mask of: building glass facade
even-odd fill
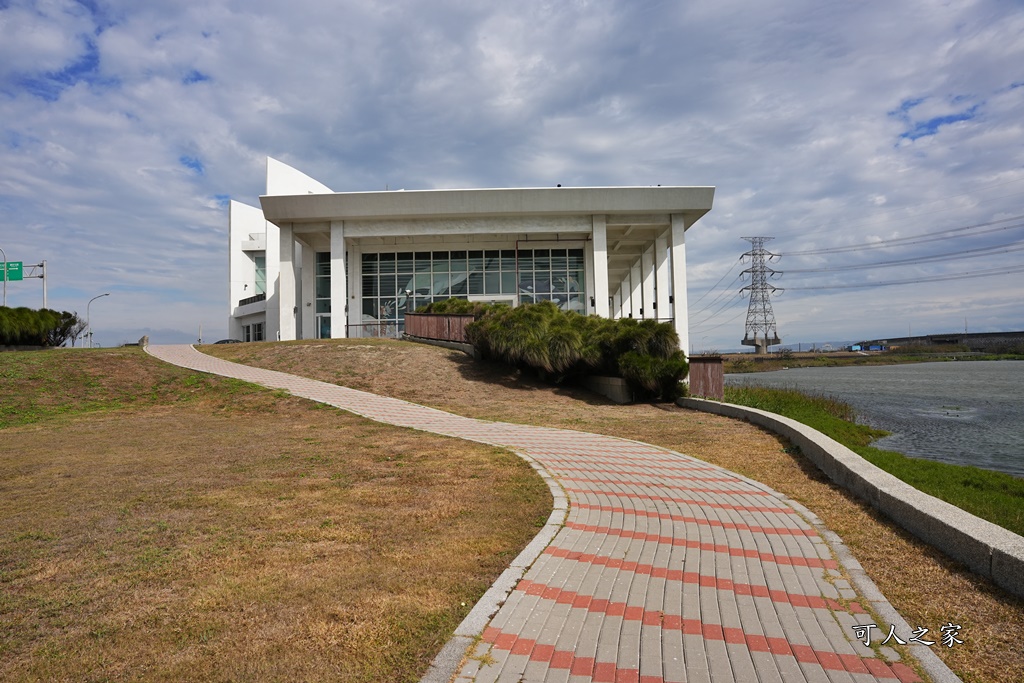
[[[452,298],[505,301],[515,304],[551,300],[564,309],[585,313],[585,278],[584,249],[557,249],[485,250],[363,253],[361,257],[361,309],[364,334],[375,336],[393,336],[402,330],[405,313],[432,302]]]

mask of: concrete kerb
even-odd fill
[[[950,504],[922,492],[868,462],[843,445],[807,426],[785,417],[757,409],[701,399],[684,398],[677,401],[679,406],[750,421],[786,438],[835,482],[857,495],[904,528],[1014,595],[1024,597],[1024,538]]]
[[[557,480],[541,465],[531,457],[513,450],[515,454],[527,461],[544,480],[553,496],[553,510],[543,528],[520,553],[478,601],[455,630],[453,636],[432,662],[420,683],[448,683],[456,674],[462,661],[492,618],[527,571],[552,541],[565,523],[569,507],[568,498]]]
[[[846,571],[857,592],[867,602],[871,612],[879,616],[884,623],[895,626],[898,633],[910,633],[914,631],[900,614],[892,606],[868,575],[837,534],[826,527],[817,515],[795,500],[782,496],[786,503],[800,514],[813,527],[829,546],[839,563]],[[933,683],[962,683],[961,679],[927,646],[920,644],[907,645],[910,654],[921,666]],[[882,633],[887,633],[886,629],[881,628]]]

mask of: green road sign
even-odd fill
[[[1,278],[8,281],[19,281],[23,280],[23,262],[16,262],[8,261],[6,264],[6,273],[0,273],[0,276],[6,276]]]

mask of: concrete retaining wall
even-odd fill
[[[815,430],[794,420],[761,410],[706,400],[685,398],[677,402],[681,407],[747,420],[785,437],[835,482],[854,493],[919,538],[965,564],[973,571],[992,580],[996,584],[1015,595],[1024,597],[1024,538],[952,505],[922,492],[875,466],[843,445]]]
[[[590,391],[604,396],[618,404],[629,404],[633,401],[632,393],[625,379],[616,377],[596,376],[586,376],[582,382],[583,386]]]

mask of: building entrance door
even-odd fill
[[[316,338],[321,339],[327,339],[331,338],[331,318],[330,314],[316,314]]]

